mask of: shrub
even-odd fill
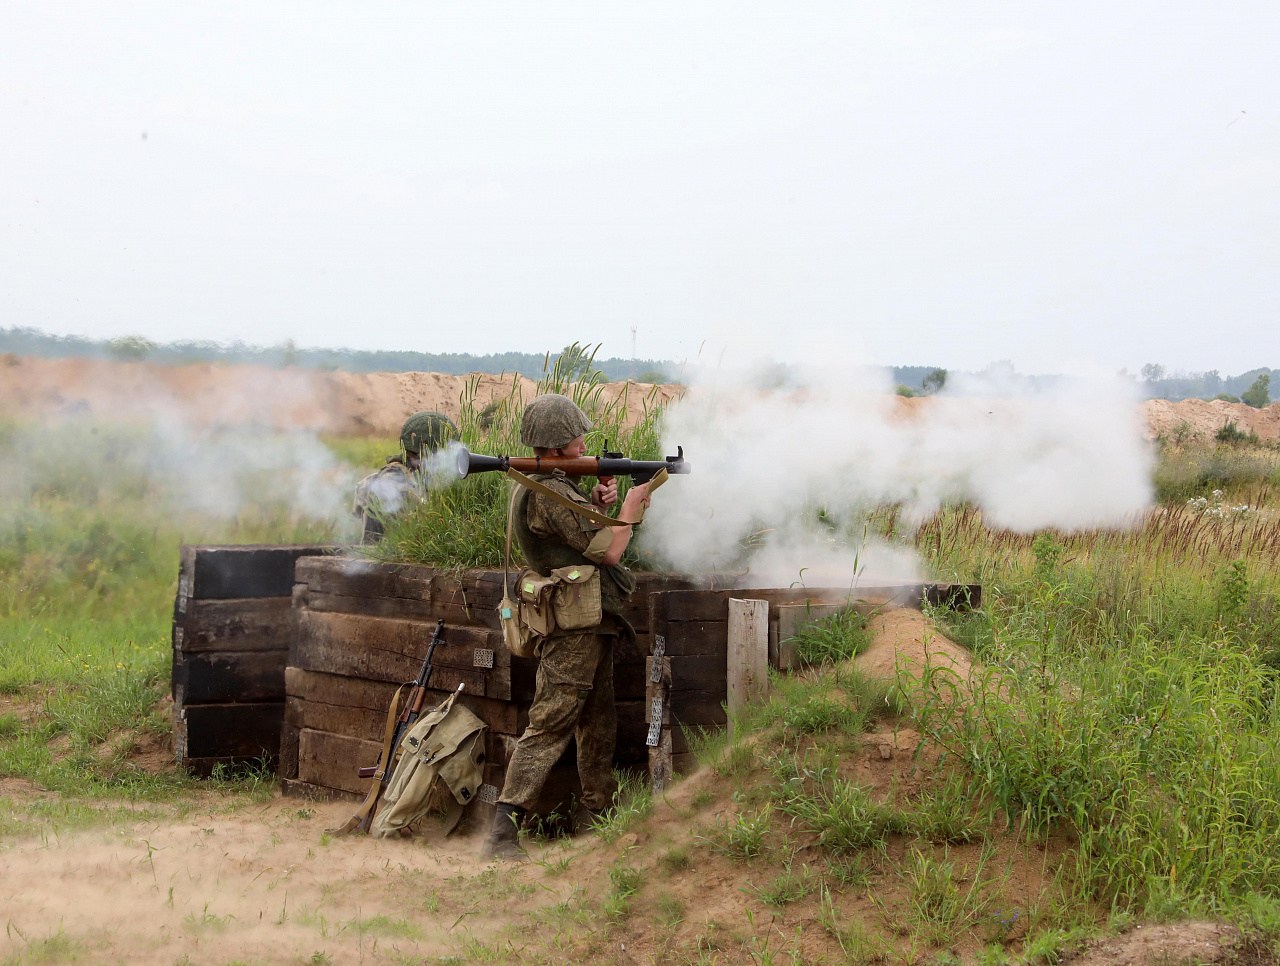
[[[939,392],[945,387],[948,376],[947,370],[943,368],[936,368],[924,377],[922,384],[922,388],[926,394],[931,394]]]
[[[1217,442],[1233,445],[1243,443],[1259,443],[1259,438],[1255,432],[1241,430],[1236,422],[1228,419],[1216,432],[1214,437]]]
[[[902,397],[911,398],[916,396],[915,390],[905,385],[899,384],[896,388],[896,394]]]
[[[1270,404],[1269,389],[1269,373],[1263,373],[1258,376],[1249,389],[1242,394],[1241,401],[1254,408],[1264,408]]]
[[[1223,401],[1231,403],[1240,403],[1241,401],[1240,397],[1224,392],[1225,393],[1220,393],[1214,398],[1219,401]]]

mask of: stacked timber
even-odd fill
[[[766,667],[788,671],[798,666],[787,642],[803,622],[820,619],[850,606],[866,612],[878,607],[920,607],[926,604],[964,610],[981,605],[979,585],[922,583],[881,587],[793,589],[669,590],[650,593],[648,628],[654,641],[646,672],[646,715],[650,781],[658,793],[676,776],[693,768],[692,741],[700,731],[724,728],[728,722],[726,706],[731,706],[735,685],[745,692],[763,693],[764,680],[758,680]],[[745,633],[758,638],[758,662],[751,659],[752,642],[732,639],[731,602],[760,602],[758,625]]]
[[[357,768],[376,763],[387,712],[398,686],[416,678],[438,619],[446,620],[444,642],[435,652],[429,700],[437,703],[462,684],[462,701],[488,725],[485,780],[477,800],[492,804],[499,794],[516,740],[526,726],[536,684],[537,660],[514,657],[503,646],[496,610],[502,595],[502,572],[462,571],[330,557],[298,560],[293,597],[296,632],[285,675],[286,710],[281,747],[280,772],[285,793],[329,797],[355,797],[366,792],[370,780],[357,778]],[[639,585],[626,615],[637,631],[637,643],[616,649],[614,675],[619,720],[616,764],[647,769],[646,658],[650,648],[648,595],[654,591],[689,586],[689,580],[673,575],[637,574]],[[537,810],[544,815],[563,808],[579,790],[572,744],[554,770]]]
[[[192,773],[207,775],[218,765],[233,765],[264,761],[273,768],[278,754],[285,695],[285,667],[294,629],[291,599],[294,564],[301,557],[331,552],[323,546],[182,546],[172,632],[173,664],[171,681],[175,724],[175,751],[178,761]]]

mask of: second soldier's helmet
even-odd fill
[[[405,452],[414,455],[420,455],[433,452],[443,447],[446,443],[459,437],[459,430],[452,420],[438,411],[420,411],[408,417],[402,427],[400,441]]]
[[[592,428],[593,424],[589,417],[568,397],[558,394],[544,394],[537,397],[525,408],[521,423],[521,440],[524,445],[537,448],[554,449],[563,447]]]

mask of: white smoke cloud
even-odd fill
[[[643,541],[680,570],[701,571],[736,567],[743,537],[756,531],[765,548],[750,559],[748,580],[757,586],[818,585],[837,586],[918,578],[922,570],[909,551],[855,538],[852,544],[835,532],[872,506],[899,502],[907,525],[922,523],[946,501],[968,499],[980,506],[989,525],[1019,530],[1122,525],[1151,501],[1151,453],[1141,437],[1139,408],[1130,387],[1116,379],[1062,381],[1040,389],[996,368],[986,376],[955,380],[944,394],[920,401],[895,397],[884,373],[869,369],[787,371],[756,368],[695,373],[688,394],[666,411],[663,434],[665,451],[682,444],[694,470],[663,488],[646,522]]]
[[[350,511],[355,474],[311,429],[283,429],[251,418],[240,399],[241,412],[224,412],[224,400],[206,395],[194,402],[167,391],[163,385],[138,384],[117,398],[95,400],[95,405],[24,416],[0,428],[0,510],[19,510],[28,504],[34,491],[56,489],[78,502],[102,496],[143,494],[161,512],[190,512],[215,520],[232,520],[250,512],[266,513],[275,519],[331,523],[341,538],[355,537],[357,525]],[[260,383],[240,387],[266,405],[311,406],[311,395],[293,395],[296,381],[262,369]]]

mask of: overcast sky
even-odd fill
[[[632,325],[641,357],[691,358],[705,339],[729,340],[789,361],[812,356],[971,368],[1008,358],[1026,371],[1103,371],[1146,363],[1229,372],[1280,362],[1280,5],[1223,2],[989,3],[476,3],[29,3],[0,0],[0,323],[101,336],[138,332],[157,340],[200,338],[433,351],[539,351],[575,340],[604,341],[603,355],[630,355]]]

